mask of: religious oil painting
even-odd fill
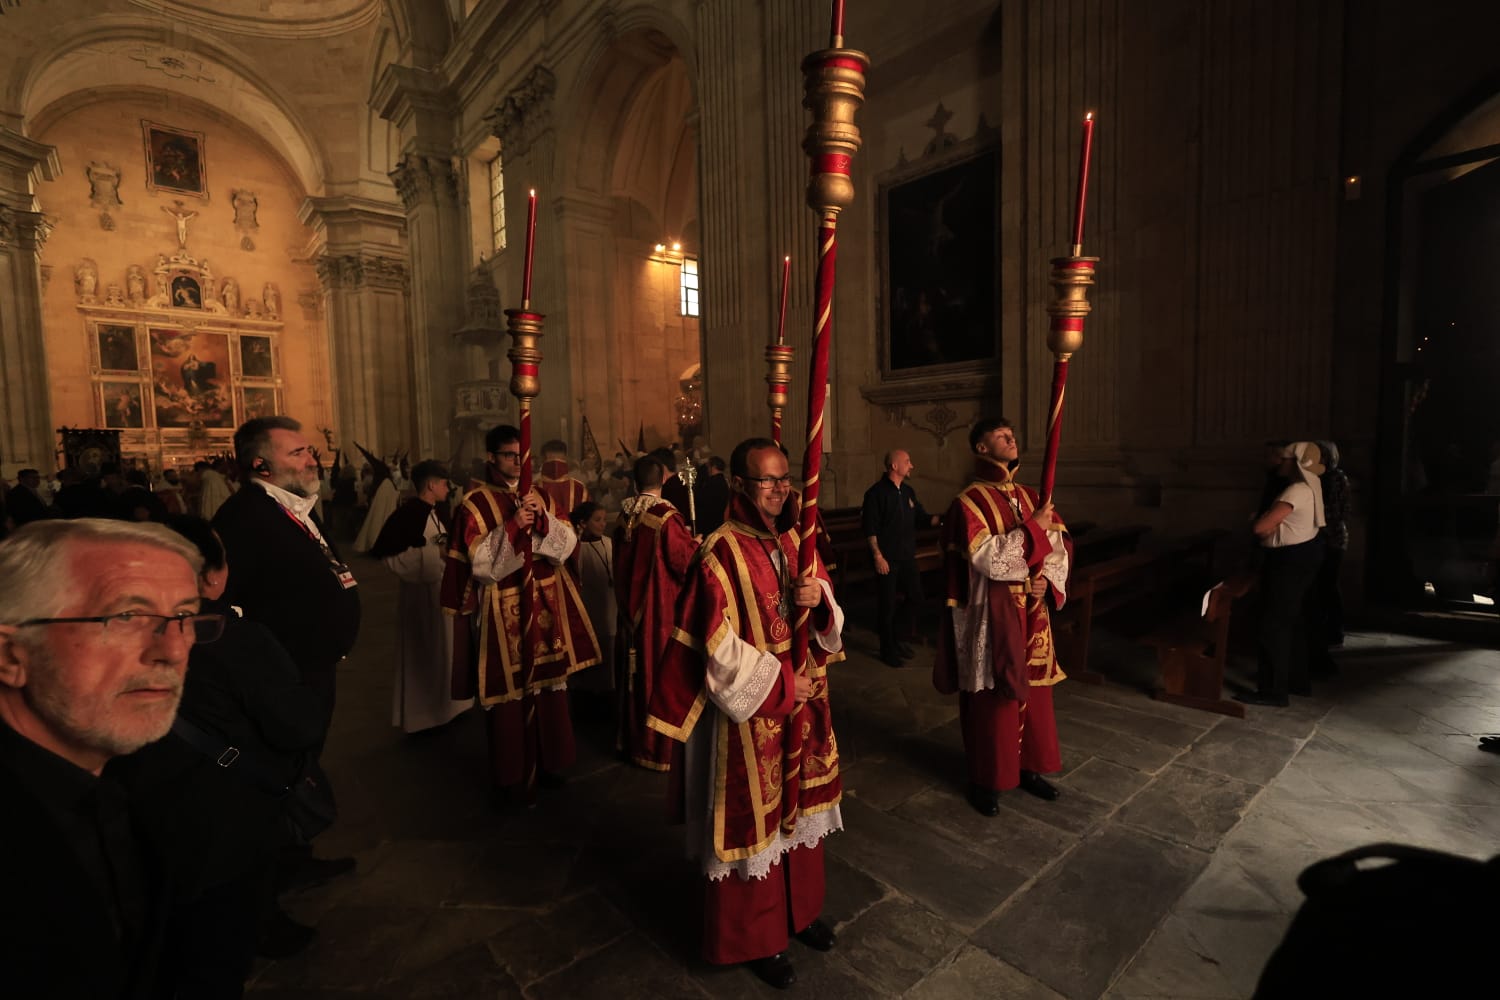
[[[229,337],[227,333],[152,328],[149,332],[156,424],[162,428],[233,428],[235,424],[230,385]]]
[[[202,309],[201,289],[199,283],[189,275],[179,275],[171,281],[171,303],[172,307]]]
[[[279,411],[277,395],[278,390],[271,387],[248,387],[242,387],[242,408],[241,421],[277,415]]]
[[[99,369],[103,371],[137,371],[141,367],[139,359],[135,327],[100,323],[96,330]]]
[[[979,150],[956,150],[935,163],[920,161],[887,178],[881,186],[879,204],[883,236],[882,313],[882,374],[896,377],[981,368],[999,360],[998,183],[998,151],[993,145]]]
[[[239,339],[240,373],[242,378],[253,379],[269,379],[275,376],[271,337],[240,334]]]
[[[98,402],[103,426],[110,429],[142,429],[145,425],[144,418],[145,410],[142,387],[140,381],[102,381],[97,384],[99,396]]]
[[[205,141],[203,133],[185,130],[142,120],[147,164],[147,190],[158,190],[207,198],[206,168],[204,159]]]

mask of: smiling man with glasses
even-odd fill
[[[0,874],[7,904],[0,911],[6,988],[16,996],[143,996],[153,987],[165,880],[135,834],[135,820],[123,789],[101,773],[107,762],[164,737],[173,724],[193,643],[216,637],[223,625],[214,615],[201,615],[197,579],[202,560],[195,548],[161,525],[85,519],[36,521],[0,544],[0,796],[7,818],[0,826]]]

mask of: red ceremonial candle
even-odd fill
[[[1081,154],[1072,230],[1072,252],[1075,256],[1081,254],[1087,187],[1094,122],[1093,113],[1089,112],[1084,117]]]
[[[784,333],[786,313],[788,299],[790,264],[790,256],[785,256],[783,263],[783,270],[781,286],[779,316],[776,341],[777,346],[784,345]]]
[[[831,47],[841,47],[844,31],[844,11],[845,5],[844,0],[833,0],[832,6],[831,29]]]
[[[529,308],[531,297],[536,220],[536,210],[537,204],[536,193],[533,188],[529,193],[524,267],[523,274],[523,308]]]

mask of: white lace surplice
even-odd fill
[[[1016,527],[1002,535],[992,535],[976,548],[969,561],[969,603],[951,608],[960,691],[973,692],[994,689],[995,679],[992,667],[988,591],[991,582],[1013,583],[1026,581],[1029,575],[1025,553],[1026,531]],[[1057,591],[1059,609],[1065,603],[1068,574],[1068,563],[1061,532],[1054,530],[1046,533],[1053,550],[1042,559],[1041,570]]]

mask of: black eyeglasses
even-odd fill
[[[506,458],[517,459],[521,456],[521,451],[495,451],[490,453],[500,458]]]
[[[775,477],[766,476],[762,477],[745,477],[746,482],[753,483],[763,489],[772,489],[778,487],[790,487],[793,478],[789,476]]]
[[[58,624],[100,623],[106,631],[141,638],[162,636],[171,625],[175,624],[180,634],[186,636],[194,644],[215,642],[223,634],[226,620],[224,615],[214,613],[165,615],[133,611],[126,611],[114,615],[81,617],[33,618],[18,623],[18,627]]]

